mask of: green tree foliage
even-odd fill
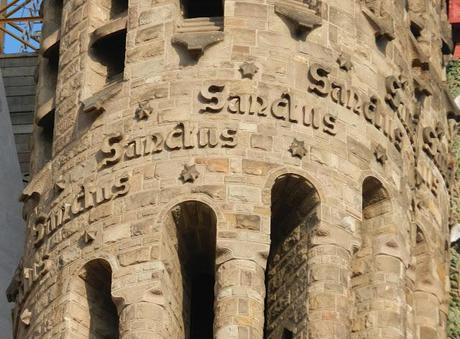
[[[460,60],[452,60],[447,67],[447,78],[451,94],[454,98],[460,95]]]
[[[453,246],[451,249],[450,279],[451,285],[451,290],[450,292],[451,296],[449,308],[448,319],[448,339],[460,339],[460,291],[459,287],[460,269],[460,246]]]

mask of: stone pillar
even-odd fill
[[[350,269],[351,255],[349,251],[338,244],[330,243],[315,245],[309,251],[308,258],[308,312],[306,328],[307,332],[303,337],[311,339],[342,339],[349,338],[350,328],[350,318],[349,318],[351,306],[350,299]]]
[[[120,339],[135,339],[170,338],[166,332],[166,325],[163,318],[165,313],[163,307],[155,303],[149,302],[139,302],[125,305],[119,313],[119,317]]]
[[[405,284],[406,278],[407,254],[400,254],[404,251],[402,242],[398,242],[394,236],[387,235],[376,238],[374,242],[383,246],[375,254],[374,264],[375,268],[373,276],[373,285],[375,295],[371,304],[372,316],[367,320],[378,334],[378,338],[405,338],[407,323],[407,306]],[[396,249],[395,253],[391,250]]]
[[[244,259],[232,259],[219,265],[216,273],[214,337],[218,339],[231,339],[235,338],[242,339],[252,339],[263,338],[264,316],[265,284],[265,271],[259,264],[252,260]]]
[[[416,330],[420,339],[442,339],[446,337],[446,327],[445,310],[442,306],[442,303],[445,298],[444,291],[444,283],[438,273],[439,271],[443,270],[441,258],[436,258],[435,253],[431,252],[424,255],[419,255],[418,258],[414,297]]]

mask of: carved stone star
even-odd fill
[[[22,313],[20,316],[20,319],[22,323],[26,326],[29,326],[31,322],[32,314],[33,313],[26,308]]]
[[[337,62],[338,63],[340,68],[348,72],[353,69],[353,64],[349,55],[342,54],[338,57]]]
[[[49,256],[50,255],[45,255],[42,257],[43,261],[43,265],[42,274],[45,274],[51,271],[54,265],[53,259],[52,261]]]
[[[146,120],[151,116],[153,112],[153,108],[151,106],[149,102],[141,102],[135,112],[135,115],[138,120]]]
[[[89,231],[85,230],[83,234],[82,238],[85,244],[88,244],[92,242],[96,239],[96,232],[94,231]]]
[[[294,140],[290,146],[289,151],[292,155],[293,157],[297,157],[301,159],[307,154],[307,150],[305,146],[305,143],[306,142],[295,139]]]
[[[184,165],[184,168],[181,173],[181,178],[184,183],[189,182],[193,183],[199,176],[200,174],[196,168],[196,165]]]
[[[242,73],[242,77],[252,79],[254,75],[258,72],[259,68],[254,63],[250,62],[244,62],[240,67],[240,72]]]
[[[374,154],[377,161],[378,162],[383,165],[388,159],[387,153],[385,149],[380,145],[378,145],[375,147]]]
[[[33,274],[33,269],[31,268],[27,268],[27,267],[23,269],[23,278],[26,280],[30,280],[32,278]]]
[[[58,179],[55,184],[56,190],[58,193],[58,194],[62,192],[66,187],[66,181],[65,177],[61,175]]]

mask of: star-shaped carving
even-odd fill
[[[198,178],[200,174],[196,168],[196,165],[184,165],[184,168],[181,173],[181,178],[184,183],[188,182],[192,182],[192,183]]]
[[[46,273],[51,271],[54,265],[53,266],[53,262],[50,258],[49,255],[45,255],[42,257],[43,263],[42,274],[46,274]]]
[[[297,157],[301,159],[307,154],[307,150],[305,146],[305,143],[306,142],[295,139],[294,140],[290,146],[289,151],[292,155],[293,157]]]
[[[61,175],[56,182],[55,185],[56,190],[58,193],[59,194],[63,191],[65,190],[66,186],[66,181],[65,177]]]
[[[23,271],[23,277],[25,280],[29,280],[32,279],[33,275],[33,269],[31,268],[24,268]]]
[[[378,145],[375,147],[374,154],[377,161],[378,162],[383,165],[388,159],[387,153],[385,149],[380,145]]]
[[[135,112],[135,115],[138,120],[146,120],[151,116],[153,112],[153,108],[151,106],[149,102],[141,102]]]
[[[250,62],[244,62],[240,67],[240,72],[242,73],[242,77],[252,79],[259,69],[254,63]]]
[[[337,62],[338,63],[340,68],[348,72],[353,69],[353,64],[349,55],[343,53],[338,57]]]
[[[26,326],[29,326],[31,321],[32,316],[32,312],[28,309],[26,308],[22,313],[20,317],[21,322]]]
[[[85,244],[88,244],[92,242],[96,239],[96,233],[95,231],[91,231],[85,230],[83,234],[82,238]]]

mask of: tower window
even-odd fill
[[[287,329],[284,329],[282,336],[282,339],[293,339],[294,337],[293,332]]]
[[[389,41],[387,37],[383,35],[378,35],[380,36],[376,36],[375,41],[377,47],[379,51],[385,55],[386,53],[386,51]]]
[[[128,0],[113,0],[112,3],[110,14],[110,18],[113,19],[117,18],[118,17],[125,13],[128,9]]]
[[[182,294],[179,287],[175,289],[173,293],[179,293],[182,305],[180,307],[185,333],[185,338],[191,339],[212,338],[213,334],[215,270],[216,240],[216,217],[212,209],[204,203],[193,201],[186,201],[173,208],[171,214],[174,221],[170,225],[175,225],[168,231],[176,236],[170,240],[177,245],[173,246],[177,252],[177,258],[181,268]]]
[[[126,30],[122,30],[113,33],[102,38],[95,42],[92,48],[94,57],[99,63],[105,67],[106,71],[105,77],[107,83],[117,80],[122,77],[122,74],[124,70],[125,58]]]
[[[80,310],[70,315],[70,319],[74,322],[74,327],[87,338],[102,339],[102,338],[119,339],[119,321],[117,309],[111,297],[112,272],[109,264],[102,260],[93,260],[85,265],[78,278],[73,281],[73,289],[78,295],[78,306],[70,309]]]
[[[410,30],[413,35],[416,39],[417,41],[421,36],[422,28],[414,22],[411,22],[410,26]]]
[[[43,164],[52,159],[52,150],[54,131],[54,125],[55,113],[54,109],[45,116],[45,117],[40,120],[39,125],[42,129],[39,138],[42,151]]]
[[[265,284],[266,285],[264,338],[270,339],[274,338],[289,339],[294,337],[294,333],[286,328],[286,319],[292,314],[296,314],[296,321],[288,324],[298,329],[297,337],[307,337],[305,324],[308,318],[308,309],[306,304],[297,303],[293,300],[308,300],[307,288],[303,289],[296,288],[296,281],[308,281],[308,263],[305,255],[310,238],[310,234],[320,222],[319,215],[320,201],[315,187],[301,177],[291,174],[287,174],[278,178],[272,188],[271,204],[270,249],[267,264]],[[284,304],[282,300],[290,300],[292,301]]]
[[[224,15],[223,0],[183,0],[182,5],[182,9],[184,18],[212,17],[221,17]]]

